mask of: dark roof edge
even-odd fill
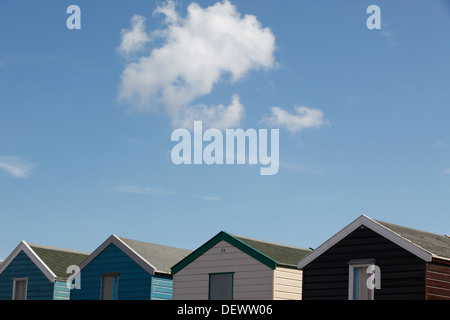
[[[171,274],[173,275],[177,273],[211,248],[218,243],[223,240],[236,247],[270,268],[275,269],[277,265],[276,261],[257,250],[247,244],[241,240],[230,234],[226,232],[222,231],[216,235],[175,265],[171,269]]]

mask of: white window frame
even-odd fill
[[[14,278],[13,281],[12,299],[13,300],[17,300],[15,299],[16,287],[16,283],[19,281],[25,281],[25,294],[24,292],[25,299],[23,300],[27,300],[27,296],[28,282],[28,278]]]
[[[354,269],[364,267],[368,268],[372,266],[375,266],[375,260],[373,259],[363,259],[359,260],[352,260],[348,263],[349,265],[349,275],[348,296],[348,300],[353,300],[354,294]],[[368,289],[372,292],[370,300],[374,300],[375,293],[375,289]]]

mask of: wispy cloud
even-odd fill
[[[0,62],[0,66],[11,65],[16,65],[16,64],[20,65],[31,66],[47,64],[52,63],[59,61],[60,57],[50,54],[41,54],[19,55],[10,55],[2,54],[1,57],[2,61]]]
[[[29,176],[31,172],[36,166],[35,164],[16,156],[0,156],[0,169],[12,176],[16,178],[25,178]]]
[[[364,99],[366,98],[364,98],[357,96],[351,96],[347,98],[347,104],[348,106],[352,106],[357,105],[366,100]]]
[[[166,196],[175,194],[175,191],[163,188],[154,188],[144,187],[129,185],[121,185],[117,186],[107,190],[107,191],[112,192],[124,193],[137,194],[149,195],[160,196]]]
[[[439,139],[435,139],[435,141],[432,146],[434,148],[440,149],[443,148],[450,148],[450,144]]]
[[[449,168],[445,170],[443,172],[444,175],[450,175],[450,168]]]
[[[221,201],[222,199],[221,197],[213,196],[194,196],[197,198],[208,201]]]
[[[323,112],[318,109],[309,108],[305,106],[294,106],[294,113],[290,113],[287,111],[279,107],[271,107],[271,114],[264,116],[261,122],[266,123],[273,127],[285,128],[289,131],[294,134],[304,129],[311,128],[318,128],[324,125],[329,123],[324,117]]]
[[[286,162],[280,162],[280,167],[303,174],[313,175],[318,176],[325,176],[325,174],[324,173],[314,169],[307,167],[301,166],[297,164],[294,164]]]
[[[186,126],[186,119],[202,120],[206,126],[225,127],[237,127],[246,113],[237,95],[233,96],[231,105],[195,105],[194,100],[207,95],[220,83],[227,80],[233,83],[242,79],[252,70],[276,68],[274,54],[275,48],[275,37],[269,28],[264,28],[254,15],[241,16],[236,7],[226,0],[204,8],[195,3],[188,5],[186,17],[182,17],[176,9],[173,1],[169,0],[163,5],[158,7],[154,13],[164,15],[164,28],[145,35],[144,18],[136,15],[132,18],[132,28],[122,31],[122,42],[118,49],[129,59],[129,53],[141,50],[146,41],[161,40],[162,45],[145,54],[137,55],[135,59],[128,62],[121,76],[121,82],[118,95],[120,100],[127,103],[132,111],[158,110],[162,107],[171,119],[174,126]]]
[[[385,38],[388,43],[389,44],[394,46],[398,44],[398,42],[395,34],[388,23],[384,21],[382,21],[381,30],[381,35]]]

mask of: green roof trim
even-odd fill
[[[311,252],[309,249],[296,248],[287,246],[274,244],[267,242],[245,238],[239,236],[235,236],[223,231],[222,231],[178,263],[171,268],[172,275],[174,275],[214,246],[221,241],[225,241],[239,249],[257,260],[271,269],[275,269],[279,265],[287,266],[296,268],[296,264],[298,261],[298,255],[303,256]],[[296,255],[292,256],[295,251]],[[293,258],[292,262],[288,260],[291,259]]]

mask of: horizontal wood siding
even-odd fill
[[[28,278],[27,293],[27,300],[53,300],[53,291],[54,285],[39,269],[22,250],[3,272],[0,276],[0,300],[12,300],[13,288],[13,278]]]
[[[80,281],[81,289],[75,289],[71,290],[71,300],[99,300],[101,295],[101,276],[105,273],[119,273],[118,288],[118,300],[149,300],[151,292],[151,275],[144,270],[122,251],[113,244],[111,244],[103,250],[103,251],[81,270],[80,277]]]
[[[234,272],[233,295],[234,300],[269,300],[273,299],[273,278],[274,270],[264,265],[244,252],[224,241],[221,241],[213,247],[184,268],[174,275],[174,299],[179,300],[207,300],[209,291],[209,273]]]
[[[436,263],[427,263],[426,294],[426,300],[450,300],[450,265],[446,264]]]
[[[357,229],[313,261],[303,269],[303,300],[311,300],[315,299],[322,300],[330,299],[335,300],[348,300],[349,269],[348,262],[355,259],[375,259],[375,263],[381,270],[381,289],[375,291],[375,300],[425,299],[425,262],[402,248],[369,229]]]
[[[151,299],[154,300],[170,300],[172,299],[173,287],[173,282],[171,277],[160,275],[155,275],[152,279],[152,284]]]
[[[274,273],[274,300],[301,300],[302,290],[302,271],[297,269],[278,267],[277,268]]]
[[[55,281],[54,288],[54,292],[53,294],[54,300],[69,300],[70,298],[70,290],[67,286],[66,281]]]

